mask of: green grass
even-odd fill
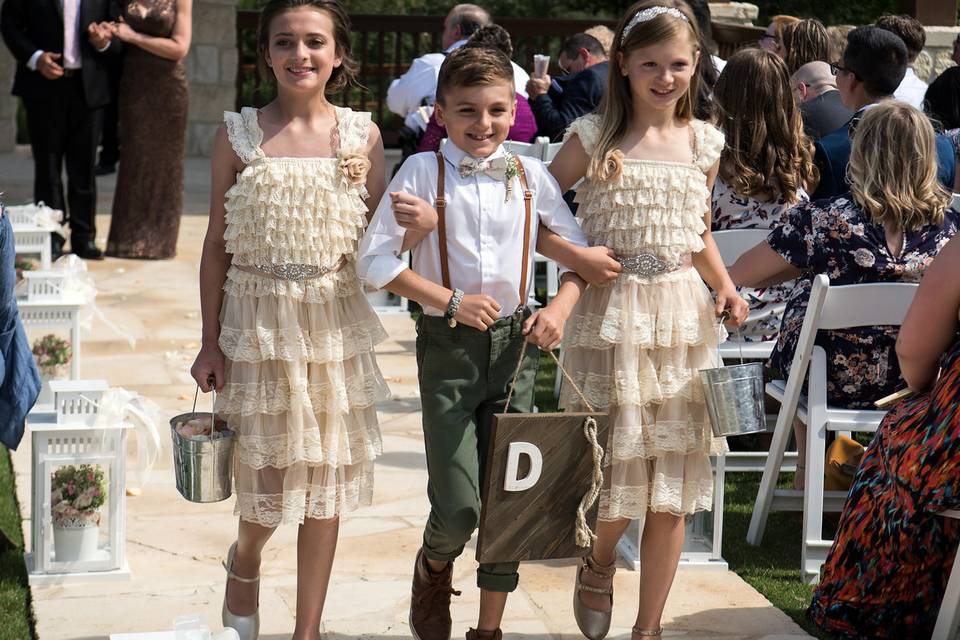
[[[17,546],[0,550],[0,640],[18,640],[31,639],[35,637],[30,593],[27,584],[26,570],[23,557],[23,543],[19,510],[15,494],[14,479],[9,452],[0,445],[0,527]]]
[[[726,475],[724,524],[722,555],[731,569],[813,636],[826,640],[830,637],[820,631],[805,618],[805,611],[811,600],[812,588],[800,582],[800,569],[801,520],[793,514],[775,512],[770,514],[762,546],[753,548],[746,543],[746,535],[760,479],[760,473],[735,473]],[[556,411],[557,401],[553,394],[556,369],[554,361],[547,355],[541,354],[536,386],[536,403],[540,412]],[[782,486],[788,486],[792,475],[784,474],[781,478]]]

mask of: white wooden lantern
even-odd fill
[[[32,445],[32,485],[31,552],[25,555],[30,585],[59,584],[70,581],[85,581],[130,576],[125,557],[125,481],[126,423],[95,427],[100,399],[107,386],[104,380],[51,381],[54,394],[55,418],[47,422],[28,422]],[[82,464],[97,465],[106,471],[108,478],[107,500],[103,507],[107,531],[99,535],[96,550],[88,559],[65,561],[57,558],[54,550],[51,493],[51,476],[58,467]]]

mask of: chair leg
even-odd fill
[[[958,549],[941,605],[931,640],[948,640],[960,637],[960,549]]]
[[[753,546],[757,546],[761,543],[772,503],[787,444],[792,428],[792,418],[793,412],[788,410],[785,403],[781,407],[765,464],[761,481],[751,518],[747,536],[747,543]]]
[[[811,411],[808,428],[807,451],[803,505],[803,539],[801,551],[801,560],[802,580],[809,583],[817,581],[820,568],[825,559],[825,547],[829,548],[829,542],[824,540],[822,531],[824,503],[824,469],[826,428],[821,420],[814,420],[815,413]]]

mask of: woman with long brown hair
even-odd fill
[[[784,213],[797,203],[809,201],[807,193],[817,182],[818,172],[813,162],[813,144],[803,132],[802,118],[792,92],[785,62],[774,54],[761,49],[743,49],[730,58],[714,90],[715,107],[719,116],[719,125],[725,136],[725,146],[721,156],[719,174],[712,192],[713,230],[746,228],[771,229],[778,225]],[[779,328],[782,312],[792,285],[787,284],[757,289],[741,288],[740,293],[749,303],[751,316],[741,329],[746,339],[772,339]]]
[[[830,46],[830,40],[825,27],[818,19],[806,19],[785,26],[782,31],[782,45],[785,52],[784,59],[787,66],[787,71],[791,75],[805,64],[815,61],[832,62],[829,58]]]
[[[799,22],[799,18],[787,15],[777,15],[772,18],[766,30],[765,34],[758,39],[758,43],[761,48],[777,55],[782,58],[785,57],[786,52],[783,46],[782,37],[784,27]]]

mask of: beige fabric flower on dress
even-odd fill
[[[339,168],[341,173],[346,179],[348,183],[354,186],[360,186],[364,184],[368,173],[371,167],[371,162],[364,152],[356,151],[349,151],[339,154]]]
[[[608,151],[604,159],[603,167],[604,179],[614,181],[618,180],[622,174],[623,166],[623,153],[618,149]]]

